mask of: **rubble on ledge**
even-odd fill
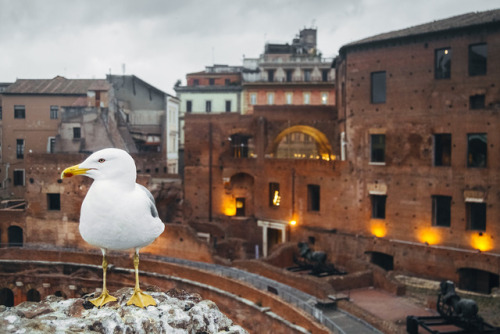
[[[94,298],[93,294],[87,295],[82,298],[66,299],[54,296],[49,296],[41,302],[24,302],[11,308],[0,305],[0,327],[4,333],[109,333],[170,333],[175,334],[194,333],[208,333],[247,334],[246,330],[235,324],[219,310],[216,304],[209,300],[203,300],[199,294],[192,294],[183,290],[173,289],[166,292],[147,292],[157,301],[157,306],[149,306],[145,309],[134,306],[125,306],[133,291],[133,288],[124,288],[111,294],[119,300],[107,304],[100,309],[93,306],[87,299]]]

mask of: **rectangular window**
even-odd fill
[[[385,163],[385,135],[383,134],[373,134],[369,137],[371,138],[371,143],[370,162],[373,163]]]
[[[380,72],[375,72],[371,73],[371,103],[385,103],[386,101],[386,74],[385,70]]]
[[[434,134],[434,166],[451,166],[451,134],[443,133],[445,134]]]
[[[255,93],[251,93],[250,96],[250,104],[252,105],[256,105],[257,103],[257,94]]]
[[[309,105],[310,103],[310,93],[304,93],[304,105]]]
[[[326,105],[328,102],[328,93],[322,93],[321,96],[321,101],[323,105]]]
[[[267,99],[268,105],[273,105],[274,103],[274,93],[268,93],[267,95]]]
[[[386,200],[387,196],[385,195],[370,195],[371,199],[372,209],[372,218],[375,219],[385,219],[386,217]]]
[[[481,44],[469,45],[469,75],[471,76],[486,75],[487,71],[487,46],[486,42]]]
[[[451,197],[447,196],[433,195],[432,198],[432,224],[435,226],[450,227],[451,223]]]
[[[293,102],[293,93],[286,93],[286,104],[291,105]]]
[[[55,137],[50,137],[48,138],[47,149],[47,153],[54,153],[55,147]]]
[[[311,81],[311,77],[312,71],[308,69],[306,70],[304,70],[304,81],[309,82]]]
[[[292,82],[293,78],[293,70],[291,69],[287,69],[286,72],[286,81],[288,82]]]
[[[435,50],[435,79],[447,79],[451,77],[451,48],[444,48]]]
[[[215,84],[215,79],[213,78],[209,78],[209,85],[212,86]]]
[[[468,142],[467,151],[467,167],[483,168],[487,166],[487,133],[476,133],[474,134],[467,134],[467,144]]]
[[[58,113],[59,107],[57,106],[50,106],[50,119],[58,119]]]
[[[231,112],[231,102],[230,100],[226,100],[225,103],[225,111],[227,112]]]
[[[3,116],[2,113],[2,107],[0,104],[0,119],[1,121]]]
[[[79,127],[73,127],[73,139],[80,139],[81,137],[81,128]]]
[[[322,70],[322,80],[323,82],[327,82],[328,80],[328,75],[330,71],[331,70]]]
[[[268,77],[268,82],[273,82],[274,80],[274,78],[275,70],[269,70],[267,71]]]
[[[208,113],[212,111],[212,105],[211,101],[207,100],[205,103],[205,111]]]
[[[236,198],[236,216],[245,216],[245,198]]]
[[[472,109],[484,109],[485,107],[485,95],[483,94],[479,95],[473,95],[469,97],[469,108]]]
[[[15,105],[14,108],[14,118],[17,119],[25,119],[26,117],[25,106],[23,105]]]
[[[307,184],[308,198],[308,211],[320,211],[320,187],[319,185],[309,184],[308,186]]]
[[[280,184],[271,182],[270,184],[269,182],[269,206],[272,207],[279,207],[281,198],[280,193]]]
[[[232,83],[231,82],[230,79],[225,79],[225,85],[228,86]]]
[[[486,231],[486,203],[466,202],[466,210],[468,229],[473,230]]]
[[[61,209],[60,200],[60,194],[58,193],[47,193],[47,209],[53,211],[58,211]]]
[[[193,82],[193,86],[199,86],[199,79],[194,79]]]
[[[192,113],[192,102],[191,100],[187,100],[186,103],[186,112],[190,113],[191,111]]]
[[[25,143],[24,139],[17,139],[16,142],[16,158],[19,159],[24,159],[24,155]]]
[[[24,186],[25,184],[25,173],[24,169],[20,169],[18,170],[14,170],[13,175],[13,182],[14,186]]]

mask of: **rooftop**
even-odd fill
[[[52,79],[19,79],[5,90],[4,94],[30,94],[53,95],[86,95],[89,90],[109,90],[110,86],[105,79],[67,79],[61,76],[58,76]]]
[[[415,26],[403,29],[380,34],[356,41],[345,45],[341,47],[341,51],[346,48],[397,39],[448,31],[474,27],[475,26],[490,24],[494,24],[500,26],[500,9],[493,10],[480,12],[473,12],[460,15]]]

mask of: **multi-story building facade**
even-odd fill
[[[222,115],[209,119],[191,115],[186,120],[186,144],[185,195],[195,221],[210,223],[198,223],[196,228],[207,233],[220,233],[245,240],[247,253],[251,253],[256,244],[267,255],[274,244],[288,240],[308,242],[327,252],[331,261],[348,266],[357,260],[370,261],[386,269],[427,277],[455,280],[461,288],[488,293],[499,284],[500,229],[496,221],[500,219],[498,188],[498,164],[500,93],[500,10],[473,13],[372,37],[343,46],[334,64],[336,68],[337,108],[326,106],[326,114],[316,114],[307,106],[257,106],[247,115]],[[286,136],[293,133],[309,135],[312,145],[287,142]],[[232,145],[235,134],[252,140],[253,148],[240,140],[240,145]],[[315,147],[319,154],[302,153]],[[286,225],[293,220],[297,225]]]
[[[335,72],[332,66],[332,59],[325,59],[317,49],[316,40],[316,29],[303,29],[291,44],[266,44],[264,53],[258,58],[250,58],[244,59],[243,76],[243,95],[242,100],[244,113],[252,113],[256,105],[292,105],[331,106],[335,105]]]

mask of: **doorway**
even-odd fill
[[[237,197],[239,198],[236,198],[236,216],[243,217],[245,216],[245,198],[241,197]]]

